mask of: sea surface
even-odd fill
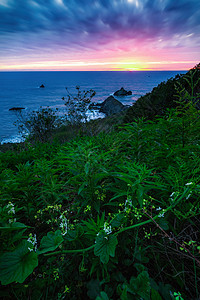
[[[163,81],[165,81],[177,74],[183,74],[187,71],[135,71],[131,72],[127,71],[112,71],[74,72],[71,71],[53,72],[39,71],[41,72],[0,72],[0,143],[13,142],[19,142],[21,139],[17,127],[13,124],[17,119],[16,113],[8,110],[13,107],[24,107],[27,111],[31,111],[48,106],[52,108],[59,108],[59,110],[64,111],[65,107],[62,98],[66,96],[66,86],[72,94],[75,94],[75,87],[78,85],[83,90],[93,89],[96,93],[93,102],[101,103],[109,96],[122,87],[123,87],[127,90],[131,90],[133,94],[130,96],[116,98],[126,105],[131,105],[141,96],[149,92],[156,86]],[[103,117],[103,114],[95,116],[98,117]],[[43,84],[46,88],[39,88]]]

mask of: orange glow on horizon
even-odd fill
[[[106,62],[98,61],[77,61],[70,62],[64,61],[57,61],[35,62],[30,63],[28,62],[19,64],[15,64],[1,65],[0,67],[0,71],[141,71],[162,70],[187,70],[195,66],[199,62],[193,61],[144,61],[146,62],[126,60],[122,61],[104,61]]]

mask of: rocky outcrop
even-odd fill
[[[40,88],[44,88],[46,87],[42,84],[41,86],[40,84]]]
[[[127,91],[122,87],[121,89],[116,91],[114,94],[114,96],[123,96],[132,95],[132,92],[131,91]]]
[[[10,111],[21,111],[21,110],[26,108],[23,107],[13,107],[8,110]]]
[[[109,96],[101,105],[101,107],[99,111],[100,112],[104,113],[106,116],[110,116],[110,115],[118,113],[122,111],[128,107],[124,105],[119,101],[112,96]]]

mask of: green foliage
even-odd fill
[[[36,252],[39,254],[45,253],[50,251],[54,251],[63,241],[63,238],[60,230],[55,231],[57,232],[52,232],[52,231],[47,233],[47,236],[44,236],[41,241],[39,250]]]
[[[31,140],[36,140],[44,142],[45,141],[50,137],[52,133],[56,128],[60,126],[61,122],[56,113],[57,111],[54,110],[48,107],[46,108],[40,108],[39,110],[30,112],[29,113],[25,113],[21,111],[17,111],[17,115],[18,119],[16,123],[18,127],[20,133],[25,137],[28,135]]]
[[[124,125],[109,134],[102,133],[92,137],[78,137],[62,145],[58,143],[51,144],[45,143],[26,144],[24,148],[4,153],[0,152],[0,240],[1,244],[0,261],[1,297],[21,299],[87,299],[150,299],[154,300],[193,299],[199,297],[200,271],[199,265],[200,257],[199,248],[200,224],[199,220],[200,206],[200,135],[199,112],[195,101],[181,102],[184,92],[179,85],[179,107],[168,110],[165,116],[149,121],[142,119]],[[38,245],[37,251],[36,236]]]
[[[116,246],[118,242],[116,236],[110,235],[112,236],[106,236],[106,234],[105,233],[101,233],[97,236],[96,241],[96,243],[94,249],[94,253],[95,255],[100,257],[100,259],[103,264],[107,264],[109,260],[109,256],[113,257],[115,256],[115,252]]]
[[[128,109],[125,115],[124,120],[125,123],[131,122],[139,118],[144,117],[149,120],[153,119],[157,116],[163,116],[166,112],[167,109],[177,108],[177,86],[181,87],[181,96],[183,101],[188,100],[188,96],[193,98],[193,103],[200,109],[199,100],[199,95],[200,91],[199,87],[200,73],[200,68],[194,68],[188,72],[184,75],[178,75],[174,78],[171,78],[165,82],[162,82],[149,93],[139,98],[136,103]]]
[[[34,252],[30,252],[28,249],[28,243],[27,241],[23,241],[14,251],[4,253],[0,258],[0,279],[3,285],[6,285],[15,282],[23,283],[25,280],[33,271],[38,264],[37,254]]]

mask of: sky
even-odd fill
[[[0,71],[42,70],[75,71],[127,70],[131,71],[138,70],[188,70],[200,62],[200,0],[0,0]]]

